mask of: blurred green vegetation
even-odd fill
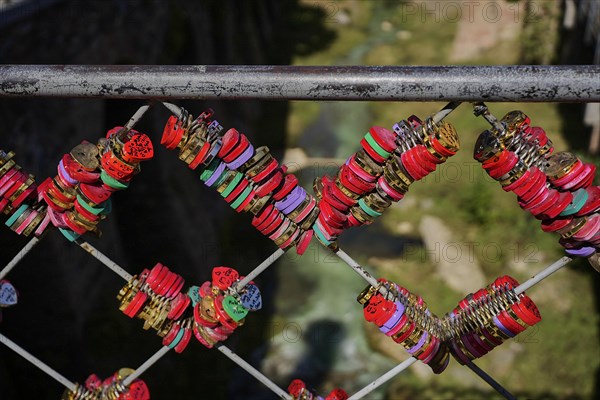
[[[391,207],[379,223],[391,238],[419,239],[418,226],[423,215],[438,216],[451,228],[457,241],[497,245],[502,251],[497,257],[482,257],[481,253],[476,253],[488,283],[501,274],[509,274],[522,281],[562,255],[557,236],[542,232],[537,221],[517,206],[515,196],[500,189],[499,185],[488,177],[471,155],[477,135],[488,126],[486,122],[473,116],[470,105],[464,104],[448,118],[460,134],[462,151],[422,182],[415,183],[406,197],[415,200],[406,206]],[[489,356],[478,361],[481,366],[516,394],[525,398],[574,399],[592,397],[599,363],[598,317],[589,265],[583,260],[529,292],[545,319],[527,335],[505,344],[517,354],[510,370],[497,370],[498,360],[492,362]],[[420,12],[407,18],[402,12],[401,2],[352,1],[305,2],[330,11],[331,26],[338,36],[329,48],[294,60],[295,65],[365,64],[370,65],[448,65],[453,39],[459,25],[458,21],[434,20],[423,15],[422,3],[416,2]],[[498,41],[493,48],[484,50],[468,64],[543,63],[551,62],[557,40],[560,15],[552,1],[536,1],[536,18],[526,18],[519,35],[512,39]],[[434,265],[418,251],[383,260],[374,255],[354,255],[358,260],[376,268],[377,274],[396,281],[425,298],[434,313],[442,314],[453,307],[467,293],[455,293],[436,275]],[[455,398],[488,399],[496,395],[490,388],[471,379],[471,372],[454,362],[448,371],[438,377],[424,379],[408,370],[389,384],[388,399],[425,398]],[[520,109],[530,116],[533,124],[541,125],[554,143],[556,151],[568,150],[564,129],[568,122],[561,119],[558,104],[516,104],[498,103],[489,105],[492,112],[499,117],[514,109]],[[441,108],[444,103],[407,103],[379,102],[355,106],[355,110],[367,108],[369,118],[347,135],[359,135],[371,125],[392,126],[396,121],[414,114],[423,118]],[[294,148],[306,130],[315,124],[327,103],[292,102],[288,125],[288,144]],[[410,231],[398,234],[396,226],[407,222]],[[598,163],[598,158],[593,159],[578,152],[585,160]],[[371,226],[363,229],[366,236]]]
[[[525,9],[523,27],[523,31],[521,37],[521,52],[520,61],[524,64],[550,64],[556,61],[558,52],[561,10],[561,2],[555,1],[537,1],[525,0]]]

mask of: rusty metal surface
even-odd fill
[[[75,97],[153,99],[260,99],[283,100],[352,100],[375,101],[476,101],[499,102],[600,102],[600,65],[568,66],[434,66],[430,67],[320,66],[137,66],[31,65],[0,65],[0,97]]]

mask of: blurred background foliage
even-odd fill
[[[341,239],[342,247],[381,276],[392,279],[424,297],[433,311],[442,314],[456,305],[463,296],[478,289],[467,282],[459,291],[450,286],[438,272],[437,265],[445,259],[457,268],[479,269],[489,284],[498,275],[510,274],[521,281],[562,255],[556,237],[542,232],[538,223],[517,206],[514,195],[505,193],[482,170],[471,154],[477,135],[487,127],[485,122],[474,117],[468,104],[464,104],[447,118],[459,131],[462,150],[434,173],[412,187],[406,197],[372,226],[345,233]],[[388,65],[511,64],[592,63],[594,46],[573,47],[573,33],[563,27],[565,4],[559,1],[474,2],[469,6],[463,2],[415,1],[306,2],[324,9],[329,15],[328,24],[338,35],[327,50],[293,58],[296,65],[346,64]],[[591,398],[596,396],[599,359],[597,275],[583,260],[530,292],[544,316],[543,322],[525,337],[506,344],[477,362],[520,398]],[[372,125],[390,127],[395,122],[412,114],[424,118],[444,105],[428,103],[324,103],[292,102],[288,125],[289,145],[304,147],[309,154],[342,158],[356,151],[361,135]],[[455,363],[441,376],[434,376],[424,368],[410,368],[372,398],[402,399],[487,398],[499,396],[464,368]],[[544,128],[558,151],[571,150],[587,161],[598,164],[598,158],[588,152],[590,129],[582,124],[582,106],[551,104],[500,104],[489,104],[491,111],[499,117],[514,109],[520,109],[530,116],[533,124]],[[433,248],[426,247],[427,237],[437,238],[423,221],[433,217],[452,232],[451,240]],[[368,348],[398,360],[405,358],[396,349],[380,340],[376,330],[365,327]],[[320,270],[303,267],[297,270],[283,269],[282,275],[318,274]],[[452,253],[455,244],[463,244],[462,254]],[[323,136],[336,138],[335,144],[327,143]],[[369,374],[369,380],[386,369],[382,366],[378,372]]]

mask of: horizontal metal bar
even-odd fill
[[[0,65],[0,97],[75,97],[153,99],[252,99],[307,100],[462,101],[554,102],[600,102],[600,65],[556,66],[228,66],[217,65],[177,66],[133,66],[113,65],[109,66],[75,65]]]

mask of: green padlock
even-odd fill
[[[225,311],[234,321],[238,322],[246,317],[248,313],[248,309],[247,309],[234,297],[228,294],[223,300],[222,304]]]

